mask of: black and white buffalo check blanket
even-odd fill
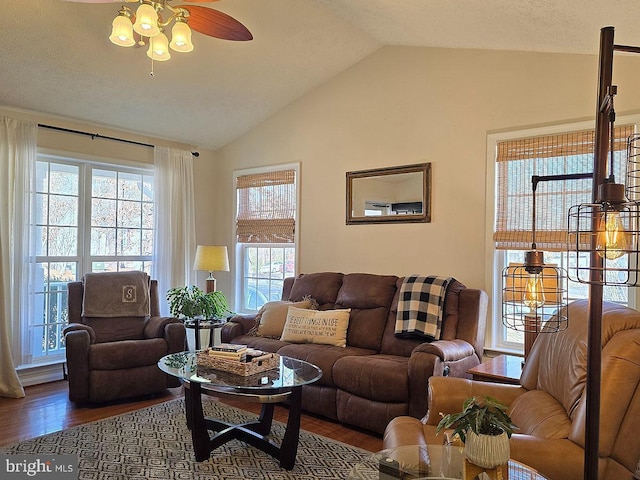
[[[396,336],[403,337],[422,337],[431,340],[439,340],[443,318],[444,303],[446,290],[453,278],[447,277],[412,275],[404,278],[400,290],[395,329]]]

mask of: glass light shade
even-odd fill
[[[185,22],[181,21],[176,21],[172,29],[172,39],[169,45],[172,49],[178,52],[188,52],[193,51],[194,47],[191,40],[191,30],[189,26]]]
[[[141,35],[148,37],[153,37],[158,35],[161,33],[158,24],[158,14],[153,6],[145,3],[143,3],[138,8],[135,16],[136,20],[133,26],[134,31]]]
[[[161,33],[154,37],[150,38],[149,47],[147,51],[147,56],[157,61],[168,61],[171,57],[169,50],[167,36]]]
[[[606,210],[602,215],[597,235],[596,250],[599,256],[610,260],[614,260],[621,257],[627,253],[630,247],[630,241],[629,236],[625,229],[619,212],[612,210]]]
[[[210,272],[217,271],[229,271],[229,265],[227,247],[225,246],[202,245],[198,245],[196,252],[193,269],[197,271],[206,271]]]
[[[112,31],[109,40],[116,45],[127,47],[132,46],[136,43],[133,37],[133,27],[130,18],[123,14],[119,14],[112,22]]]

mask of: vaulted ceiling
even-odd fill
[[[146,48],[120,48],[107,39],[120,4],[75,3],[61,0],[3,0],[0,34],[0,105],[25,109],[128,130],[215,150],[246,132],[288,104],[386,45],[513,50],[597,55],[600,28],[610,25],[616,27],[616,43],[640,45],[640,3],[636,0],[242,0],[221,0],[204,4],[233,16],[249,28],[255,38],[248,42],[232,42],[193,33],[194,52],[173,54],[168,62],[154,64],[154,77],[150,76],[151,61],[146,55]]]

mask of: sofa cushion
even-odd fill
[[[406,402],[409,396],[408,357],[377,354],[365,356],[348,356],[337,359],[333,369],[333,379],[336,387],[360,397],[386,403],[399,402]]]
[[[303,309],[290,306],[288,312],[281,338],[282,341],[297,343],[311,343],[331,345],[339,347],[346,347],[346,342],[347,330],[349,323],[349,315],[350,309],[320,311]]]
[[[89,349],[89,370],[109,370],[128,369],[145,366],[156,365],[159,359],[168,353],[167,344],[166,340],[161,338],[155,338],[143,340],[127,340],[116,342],[110,342],[95,344]]]
[[[568,437],[571,426],[571,422],[562,405],[548,393],[541,390],[531,390],[517,397],[510,406],[509,413],[513,423],[517,426],[517,433],[545,438],[554,438],[559,439]]]
[[[379,351],[381,347],[383,333],[389,317],[389,312],[396,293],[396,283],[398,277],[389,275],[379,275],[355,273],[344,275],[341,287],[336,300],[336,308],[352,308],[348,333],[347,345]]]
[[[312,305],[311,299],[305,299],[299,302],[281,301],[274,301],[264,304],[256,316],[256,321],[255,332],[253,329],[249,334],[254,333],[258,336],[273,338],[280,338],[286,321],[289,307],[292,306],[302,309],[310,309]]]
[[[319,310],[334,309],[338,292],[342,284],[342,279],[344,275],[342,273],[326,272],[319,273],[301,274],[296,278],[289,294],[288,300],[293,301],[302,301],[307,295],[313,298],[317,301]]]
[[[375,353],[374,351],[347,346],[348,347],[338,347],[326,345],[314,344],[290,344],[284,346],[278,350],[278,354],[310,362],[319,367],[322,371],[322,377],[315,385],[335,386],[333,379],[333,373],[334,365],[338,359],[349,356],[370,356]]]

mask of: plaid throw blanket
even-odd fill
[[[446,290],[453,278],[449,277],[425,276],[414,275],[405,277],[400,289],[395,330],[396,337],[419,337],[437,341],[440,337],[443,315],[443,309]]]

